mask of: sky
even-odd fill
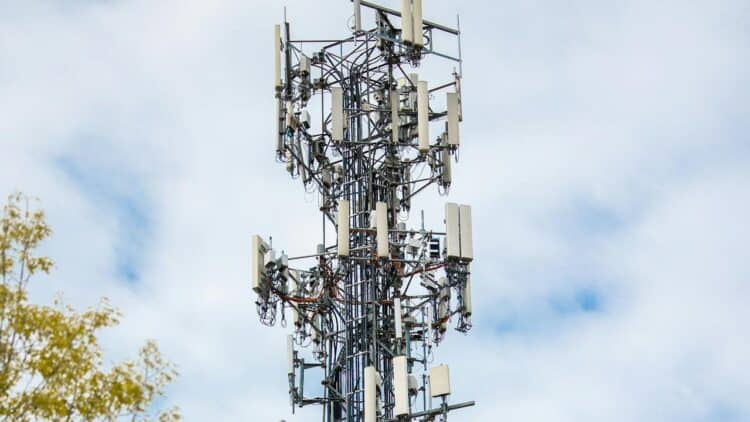
[[[750,421],[750,251],[750,137],[750,4],[745,1],[425,1],[425,19],[451,23],[460,12],[464,59],[462,144],[450,196],[440,198],[435,190],[423,193],[428,222],[439,222],[445,200],[474,206],[474,330],[467,336],[451,331],[435,359],[451,365],[452,401],[476,400],[477,406],[456,412],[453,421]],[[55,233],[43,248],[57,262],[52,275],[35,281],[32,298],[43,303],[62,290],[66,301],[82,310],[104,296],[125,313],[121,326],[103,333],[103,347],[112,361],[134,356],[145,339],[156,338],[164,354],[179,365],[181,375],[162,405],[179,405],[187,421],[319,421],[317,408],[290,414],[286,389],[284,329],[263,327],[257,320],[249,276],[251,234],[270,235],[293,254],[310,253],[318,241],[320,217],[313,199],[273,159],[272,25],[281,21],[285,4],[294,34],[311,38],[346,35],[352,8],[346,0],[301,1],[97,0],[0,0],[0,195],[18,190],[39,198]],[[397,9],[397,0],[379,2]]]

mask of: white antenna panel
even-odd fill
[[[462,293],[463,305],[463,311],[462,311],[465,316],[471,316],[472,312],[471,284],[471,276],[467,275],[466,283]]]
[[[364,422],[377,422],[377,373],[374,366],[365,367],[364,376]]]
[[[283,138],[282,138],[284,131],[282,121],[282,103],[279,99],[276,104],[276,126],[277,128],[275,144],[276,142],[276,151],[281,153],[283,145]]]
[[[457,93],[447,93],[447,123],[448,145],[459,145],[459,98]]]
[[[274,25],[274,62],[275,76],[274,85],[276,90],[280,91],[282,87],[281,74],[281,40],[280,25],[276,24],[278,25]]]
[[[415,46],[422,47],[423,45],[423,37],[422,33],[423,29],[423,17],[422,0],[413,0],[413,42]]]
[[[311,64],[310,59],[310,58],[304,55],[300,55],[299,62],[299,70],[301,75],[305,77],[309,75],[310,75]]]
[[[396,297],[394,300],[394,315],[395,337],[398,339],[402,338],[403,334],[402,321],[402,316],[401,303],[400,298]]]
[[[398,417],[399,416],[407,415],[410,413],[409,404],[409,393],[408,364],[406,356],[397,356],[392,359],[393,369],[393,376],[395,403],[394,406],[394,415]]]
[[[460,239],[461,247],[461,257],[465,260],[473,260],[472,224],[471,206],[467,205],[461,205],[459,208],[459,220],[461,241]]]
[[[398,90],[391,90],[390,94],[391,112],[391,130],[392,142],[397,145],[399,141],[399,131],[400,125],[399,108],[400,98]]]
[[[295,126],[294,108],[294,104],[291,100],[287,102],[286,111],[286,125],[288,128],[295,129],[296,125]]]
[[[287,335],[287,351],[288,371],[288,375],[294,375],[294,339],[293,335]]]
[[[252,236],[252,256],[251,265],[252,283],[253,289],[256,293],[260,293],[262,286],[262,282],[265,272],[264,259],[265,253],[268,248],[265,242],[257,235]]]
[[[413,19],[411,7],[411,0],[402,0],[402,12],[401,16],[402,26],[402,31],[401,35],[402,41],[406,44],[413,44]]]
[[[388,215],[387,206],[386,202],[376,202],[376,222],[377,252],[379,258],[389,258],[388,231],[388,223],[387,219]]]
[[[459,218],[458,204],[452,203],[446,203],[445,208],[446,238],[445,243],[446,243],[447,255],[448,258],[461,258],[460,245]]]
[[[342,142],[343,140],[344,117],[343,106],[343,89],[340,87],[331,87],[332,97],[332,140],[335,142]]]
[[[338,229],[338,256],[349,256],[350,252],[349,248],[350,230],[350,205],[348,200],[339,200],[337,221]]]
[[[354,31],[357,32],[361,32],[362,28],[361,21],[361,4],[360,0],[354,0]]]
[[[320,341],[319,324],[318,326],[317,315],[312,311],[310,311],[307,316],[311,326],[310,331],[311,338],[314,343],[319,343]]]
[[[437,397],[451,395],[449,371],[448,365],[440,365],[435,367],[431,368],[429,375],[429,379],[431,395],[433,397]]]
[[[442,162],[444,166],[443,170],[442,179],[443,183],[447,185],[452,182],[452,169],[451,156],[449,151],[447,148],[442,150],[441,155],[442,153]]]
[[[417,84],[417,93],[418,97],[417,101],[418,121],[418,131],[419,151],[425,153],[429,151],[429,94],[427,81],[419,81]]]

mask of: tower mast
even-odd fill
[[[462,63],[459,30],[423,19],[422,0],[403,0],[400,12],[365,0],[353,0],[352,34],[341,40],[292,39],[289,22],[274,26],[274,51],[276,107],[275,155],[293,178],[300,179],[306,191],[317,193],[323,218],[323,239],[315,254],[297,257],[280,254],[258,235],[252,237],[252,283],[260,322],[269,325],[290,320],[291,332],[287,338],[289,391],[292,407],[321,405],[323,422],[445,421],[450,411],[470,406],[475,402],[448,403],[451,392],[448,365],[432,365],[434,353],[452,322],[458,331],[467,332],[471,327],[471,291],[470,266],[473,256],[470,206],[445,203],[445,229],[425,230],[423,215],[420,227],[407,228],[413,198],[434,185],[439,193],[447,196],[452,180],[452,167],[460,146],[459,127],[462,117],[461,90]],[[453,70],[448,79],[431,84],[413,69],[426,63]],[[322,388],[305,392],[305,378],[320,377]],[[436,40],[453,39],[446,46],[456,45],[456,53],[452,54]],[[326,226],[336,231],[336,239],[325,239]],[[374,16],[374,26],[367,30],[363,18]]]

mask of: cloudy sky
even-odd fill
[[[461,13],[465,59],[463,145],[450,199],[475,206],[475,327],[469,336],[451,332],[436,358],[451,365],[455,401],[476,399],[478,406],[455,414],[454,421],[750,421],[750,223],[750,4],[746,1],[425,1],[425,18],[451,23]],[[37,280],[33,296],[42,302],[60,290],[74,306],[86,307],[105,295],[126,313],[122,326],[104,333],[104,344],[112,360],[133,355],[145,338],[155,338],[182,372],[165,405],[179,405],[188,421],[319,421],[315,408],[289,415],[283,357],[284,329],[259,326],[249,285],[249,235],[259,232],[295,253],[312,252],[320,224],[313,200],[273,161],[272,24],[281,21],[283,2],[250,0],[0,0],[0,194],[20,190],[40,198],[56,233],[44,248],[57,261],[53,276]],[[285,2],[294,33],[312,38],[344,35],[351,10],[346,0],[290,1]],[[440,208],[427,208],[428,220],[440,222]],[[446,201],[430,190],[429,206]],[[397,0],[380,2],[397,8]]]

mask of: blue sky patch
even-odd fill
[[[591,200],[585,199],[573,200],[565,215],[561,227],[568,236],[577,237],[584,237],[602,235],[608,234],[618,229],[623,222],[619,216],[612,210]]]
[[[55,160],[56,167],[79,189],[94,207],[100,210],[103,214],[116,216],[118,230],[115,251],[114,271],[118,277],[128,282],[136,282],[140,276],[140,267],[145,255],[144,251],[152,231],[152,222],[149,213],[149,200],[140,187],[139,178],[117,160],[112,151],[90,142],[84,142],[79,148],[69,150],[74,152],[62,156]]]
[[[556,295],[549,299],[549,304],[550,308],[560,315],[567,315],[572,314],[597,312],[601,310],[602,306],[602,299],[600,294],[596,289],[589,287],[582,287],[571,293]]]

